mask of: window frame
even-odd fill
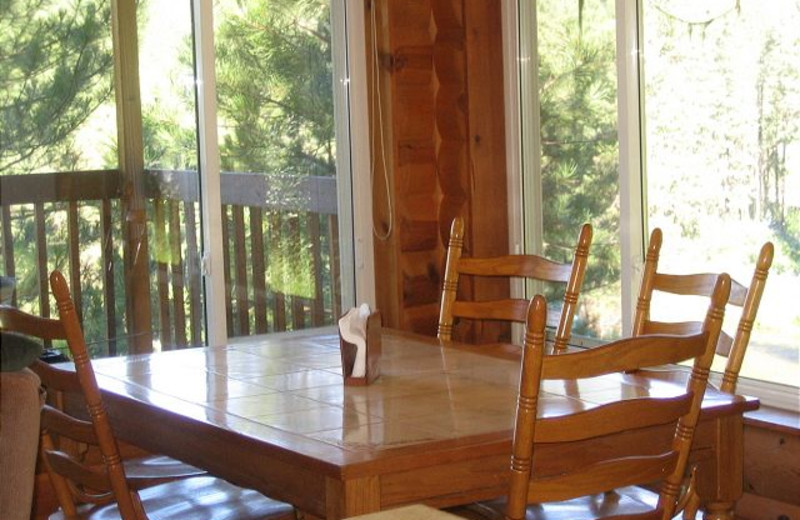
[[[524,92],[538,92],[536,33],[536,2],[517,1],[503,3],[503,44],[506,91],[505,101],[506,125],[507,178],[509,198],[509,243],[511,251],[537,253],[542,247],[541,212],[525,208],[541,208],[541,173],[539,156],[538,100],[531,100]],[[643,121],[644,97],[641,93],[643,57],[639,42],[643,41],[642,6],[640,1],[615,0],[618,96],[619,179],[620,187],[621,301],[623,334],[630,334],[647,243],[645,172],[644,163],[645,138]],[[763,380],[740,377],[737,389],[739,393],[756,396],[765,405],[800,412],[800,388]],[[536,290],[517,284],[512,286],[512,293],[518,296],[533,294]],[[588,347],[604,343],[598,340],[575,338],[576,345]],[[534,118],[521,118],[522,111],[528,108],[536,110]],[[524,141],[521,136],[532,136],[533,146],[523,146]],[[713,372],[709,379],[718,384],[722,374]],[[521,328],[516,328],[515,337],[521,337]]]

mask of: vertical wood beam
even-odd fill
[[[268,332],[267,310],[266,269],[263,229],[264,216],[261,207],[250,207],[249,210],[251,234],[251,246],[252,272],[253,294],[255,318],[255,333],[260,334]]]
[[[67,209],[68,235],[69,261],[69,277],[73,302],[79,322],[83,325],[83,317],[82,313],[83,307],[81,285],[80,258],[79,213],[78,201],[69,201]]]
[[[15,268],[14,255],[13,238],[11,230],[11,219],[10,204],[0,206],[0,213],[2,216],[2,228],[3,240],[2,238],[5,275],[11,277],[15,277]],[[16,290],[13,290],[11,305],[17,306]]]
[[[129,305],[128,322],[128,332],[131,336],[130,353],[144,353],[152,351],[152,325],[151,316],[149,254],[148,247],[145,201],[141,103],[139,86],[138,45],[136,14],[137,2],[133,0],[112,0],[112,35],[114,51],[115,85],[117,116],[119,166],[123,185],[121,197],[124,219],[123,225],[127,230],[125,249],[124,274],[127,281]]]
[[[190,306],[190,341],[193,346],[198,346],[203,343],[201,331],[202,310],[201,307],[201,276],[199,268],[200,264],[200,258],[197,240],[197,226],[195,214],[195,206],[193,202],[184,201],[185,227],[185,232],[187,239],[187,266]]]
[[[474,255],[479,256],[494,256],[509,253],[507,235],[497,231],[508,229],[507,196],[505,142],[503,61],[502,39],[498,35],[502,34],[501,9],[494,0],[471,0],[464,3],[466,46],[466,65],[467,69],[469,151],[471,184],[473,188],[471,210],[472,214],[473,236],[482,239],[474,243]]]
[[[108,353],[111,357],[117,354],[116,304],[115,299],[114,274],[114,253],[113,230],[111,201],[104,198],[101,202],[101,242],[102,258],[103,300],[105,308],[108,346]]]
[[[495,256],[509,253],[507,232],[509,224],[506,175],[503,65],[502,32],[501,8],[495,0],[470,0],[464,2],[464,12],[467,106],[467,123],[468,171],[471,253],[475,256]],[[509,297],[510,289],[507,280],[475,279],[472,296],[477,300]],[[476,329],[477,342],[511,342],[511,327],[506,323],[484,322]]]
[[[402,296],[398,273],[398,249],[396,216],[392,214],[394,201],[393,173],[395,142],[392,107],[393,87],[391,71],[392,54],[391,29],[391,8],[394,3],[398,9],[406,7],[404,2],[365,2],[364,22],[366,30],[367,93],[370,141],[373,221],[371,225],[375,236],[374,243],[376,305],[380,309],[384,325],[396,327],[401,323],[401,304]]]

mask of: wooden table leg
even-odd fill
[[[733,520],[736,503],[743,494],[743,463],[744,447],[743,422],[741,414],[717,419],[715,424],[713,457],[702,466],[699,472],[698,490],[705,511],[704,520]]]
[[[326,520],[338,520],[349,517],[379,511],[381,507],[380,492],[380,479],[376,476],[371,476],[342,481],[329,478],[326,481]]]

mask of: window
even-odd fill
[[[555,256],[566,226],[576,229],[582,219],[593,222],[596,232],[585,288],[579,313],[582,328],[578,333],[603,340],[630,330],[646,238],[656,225],[664,230],[661,266],[664,271],[725,271],[744,283],[749,283],[760,244],[769,239],[777,251],[742,372],[741,389],[777,404],[796,408],[800,363],[796,346],[800,341],[800,310],[786,304],[800,288],[800,265],[796,238],[800,232],[800,126],[800,77],[794,65],[799,61],[800,37],[795,30],[800,12],[796,2],[771,2],[768,9],[752,1],[683,2],[666,0],[571,2],[542,1],[520,3],[507,9],[507,34],[519,33],[505,48],[518,65],[508,71],[512,79],[519,74],[519,98],[512,98],[510,111],[519,111],[519,124],[507,133],[519,139],[524,229],[520,235],[534,240],[525,247]]]
[[[749,283],[761,244],[770,239],[777,250],[741,375],[796,386],[800,373],[797,346],[800,342],[800,308],[785,304],[800,292],[800,260],[797,239],[800,234],[800,78],[797,68],[800,58],[800,35],[789,27],[800,27],[800,6],[795,2],[780,0],[764,3],[754,1],[698,3],[650,0],[643,2],[645,111],[644,126],[648,226],[661,226],[666,238],[661,263],[665,271],[683,272],[701,264],[708,271],[725,271],[744,283]]]
[[[539,0],[535,5],[538,74],[535,82],[528,80],[524,86],[524,94],[537,93],[539,129],[531,129],[531,134],[539,136],[540,152],[536,158],[523,163],[523,212],[537,216],[528,220],[528,228],[536,228],[538,232],[526,233],[527,249],[562,262],[571,260],[581,225],[586,222],[593,224],[594,236],[589,263],[573,328],[574,335],[611,339],[620,335],[619,221],[618,189],[617,86],[615,71],[615,31],[613,2],[589,2],[580,10],[577,2],[568,3],[558,0]],[[554,303],[562,300],[563,294],[548,295],[548,300]],[[532,203],[539,192],[542,203]],[[531,210],[541,206],[541,212]]]
[[[46,274],[55,267],[67,273],[94,355],[130,352],[131,316],[145,306],[156,349],[225,343],[229,337],[334,324],[342,306],[371,300],[370,262],[353,260],[361,250],[371,250],[371,235],[355,222],[369,222],[369,203],[357,189],[367,148],[366,109],[350,103],[351,91],[365,88],[364,62],[347,56],[364,56],[362,6],[353,0],[315,0],[307,2],[227,1],[212,2],[151,0],[126,4],[116,12],[129,42],[137,32],[139,49],[112,45],[111,4],[104,0],[12,0],[0,7],[0,80],[9,87],[0,95],[0,171],[2,176],[1,274],[17,278],[15,301],[30,312],[51,315]],[[142,203],[143,236],[126,236],[121,199],[135,190]],[[147,266],[145,291],[133,291],[123,266],[133,259]],[[116,116],[126,138],[118,159]],[[115,79],[127,89],[115,108]],[[141,184],[128,185],[129,175],[144,168]],[[115,61],[112,49],[132,54]],[[150,294],[134,304],[130,295]],[[139,96],[141,100],[141,140],[139,136]],[[349,8],[359,14],[348,20]],[[149,336],[141,342],[149,349]]]
[[[114,65],[109,2],[102,0],[4,0],[0,9],[0,197],[1,268],[3,277],[13,281],[14,290],[3,303],[12,303],[25,311],[46,316],[55,311],[46,276],[53,269],[61,270],[70,282],[77,311],[81,316],[93,353],[106,354],[126,351],[127,343],[120,331],[123,325],[124,301],[112,297],[122,286],[120,244],[122,215],[118,195],[116,114],[114,104]]]

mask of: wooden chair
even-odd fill
[[[719,274],[715,273],[671,274],[657,272],[663,238],[661,229],[655,227],[651,233],[635,315],[632,334],[637,335],[657,333],[685,334],[697,331],[702,326],[698,321],[668,322],[651,319],[651,306],[654,292],[683,296],[710,297]],[[761,248],[749,287],[731,279],[730,296],[726,304],[742,308],[735,334],[733,338],[725,329],[721,330],[716,348],[716,355],[727,358],[720,387],[722,391],[733,394],[736,390],[739,375],[774,254],[774,245],[770,242],[765,242]],[[693,488],[689,490],[684,516],[685,520],[693,520],[700,506],[700,500]]]
[[[545,356],[546,302],[537,294],[529,307],[511,462],[511,471],[506,517],[511,520],[524,519],[528,504],[535,504],[536,518],[560,518],[564,512],[577,508],[587,514],[575,516],[601,517],[633,515],[637,518],[669,519],[675,513],[710,367],[721,328],[725,305],[730,292],[730,277],[724,273],[717,278],[705,320],[697,333],[689,335],[645,335],[618,340],[597,348],[555,356]],[[636,377],[632,372],[648,367],[673,364],[689,360],[694,364],[682,392],[669,396],[644,394],[573,413],[548,417],[537,417],[537,407],[543,380],[580,380],[617,372],[623,377]],[[549,469],[535,459],[534,442],[562,441],[566,440],[587,444],[587,459],[579,467],[567,468],[556,465]],[[645,493],[642,489],[629,487],[661,481],[656,507],[646,501],[626,500],[624,489],[635,489],[634,497]],[[631,441],[611,450],[601,449],[603,436],[618,432],[630,432]],[[656,429],[669,435],[663,436],[655,434]]]
[[[528,300],[511,298],[498,300],[475,301],[459,300],[457,293],[461,275],[472,275],[478,277],[517,277],[566,284],[561,312],[552,312],[548,317],[548,325],[556,328],[554,351],[559,352],[566,350],[580,291],[584,278],[593,232],[590,224],[584,224],[580,231],[572,263],[559,263],[537,255],[509,255],[487,258],[462,258],[464,226],[463,220],[458,217],[452,221],[440,308],[437,338],[447,341],[452,339],[454,321],[456,317],[474,320],[497,320],[524,323]]]
[[[517,520],[579,520],[591,518],[629,518],[639,520],[668,520],[680,506],[680,491],[699,414],[730,288],[730,277],[724,274],[718,277],[705,320],[699,332],[688,335],[647,335],[622,339],[597,348],[548,356],[545,341],[547,311],[544,296],[536,295],[529,304],[510,468],[508,499],[482,503],[482,508],[453,508],[459,517]],[[580,385],[579,381],[617,372],[621,378],[635,378],[634,371],[647,367],[678,363],[686,360],[694,361],[690,377],[668,394],[661,389],[651,395],[642,387],[633,387],[632,396],[594,407],[545,416],[538,415],[539,400],[543,398],[542,383],[551,380],[568,380]],[[549,442],[570,443],[570,448],[586,454],[581,463],[567,466],[557,457],[551,460],[537,457],[535,445]],[[399,509],[364,516],[370,520],[404,519],[405,510]],[[611,434],[625,434],[628,442],[609,446],[605,439]],[[660,493],[654,494],[636,485],[660,482]],[[451,517],[425,507],[423,513],[432,519]]]
[[[49,279],[56,299],[59,315],[59,320],[46,320],[19,313],[14,318],[21,332],[49,339],[66,338],[75,366],[75,372],[39,366],[48,382],[48,391],[53,389],[64,397],[64,410],[46,404],[42,412],[41,453],[61,509],[52,515],[50,519],[73,518],[88,519],[111,518],[134,520],[173,518],[205,520],[220,519],[295,519],[294,509],[289,505],[271,500],[255,491],[243,489],[211,476],[197,476],[172,480],[156,485],[129,477],[107,415],[67,285],[61,273],[54,271]],[[93,446],[101,452],[102,462],[99,466],[88,465],[74,449],[61,449],[65,444]],[[71,414],[70,399],[77,394],[85,404],[85,414],[89,420]]]
[[[204,475],[205,471],[175,459],[161,455],[148,455],[125,458],[126,472],[130,479],[135,480],[137,487],[146,487],[176,479]],[[25,313],[14,307],[0,306],[0,330],[22,334],[44,340],[68,340],[65,330],[60,320],[43,318]],[[41,381],[41,385],[47,393],[50,405],[63,411],[65,404],[65,389],[60,388],[64,385],[65,379],[73,375],[41,361],[37,361],[30,367]],[[66,388],[76,393],[78,388]]]
[[[662,240],[662,231],[657,227],[651,233],[634,320],[633,335],[656,333],[690,333],[698,330],[701,324],[697,322],[671,322],[655,321],[650,319],[652,298],[655,291],[672,294],[705,297],[710,297],[718,277],[718,273],[684,274],[669,274],[657,272]],[[715,353],[727,359],[720,389],[728,393],[735,393],[739,372],[741,368],[774,254],[774,248],[772,242],[766,242],[761,248],[749,287],[732,279],[728,305],[741,307],[741,314],[734,337],[722,329]]]

